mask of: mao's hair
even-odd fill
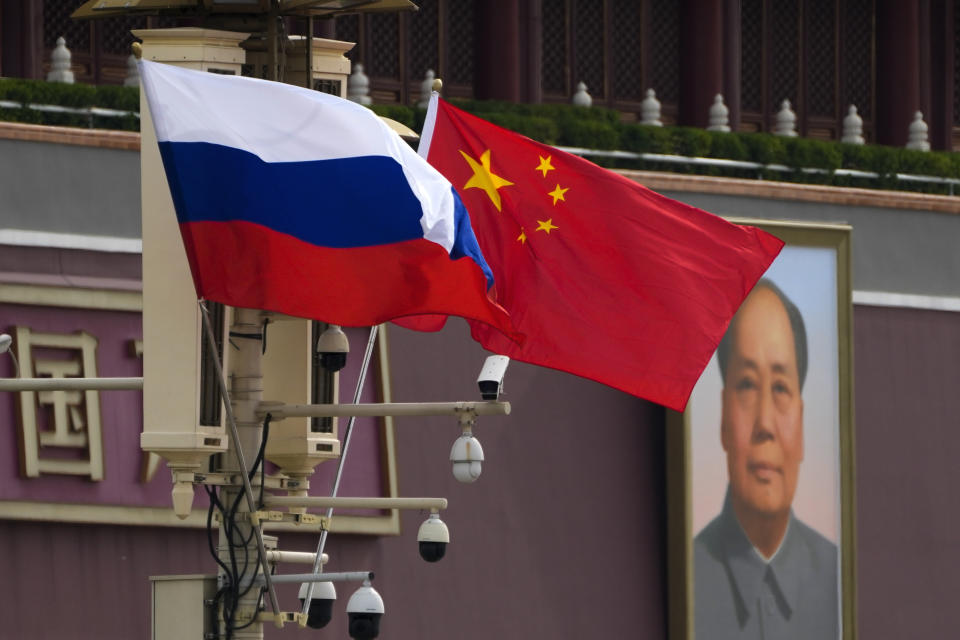
[[[793,334],[798,373],[801,391],[804,385],[808,364],[807,342],[805,326],[801,313],[795,304],[771,281],[765,278],[759,281],[754,289],[765,288],[775,294],[783,306],[787,314]],[[733,318],[727,331],[719,344],[717,351],[718,360],[721,376],[725,385],[727,365],[732,346],[734,330],[739,316]]]

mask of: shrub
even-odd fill
[[[673,154],[674,150],[672,133],[668,128],[631,123],[620,125],[620,145],[623,150],[640,153]]]

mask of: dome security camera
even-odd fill
[[[342,330],[340,326],[331,324],[322,332],[317,341],[316,350],[320,357],[320,362],[324,369],[332,373],[342,370],[346,364],[347,355],[349,351],[349,342],[346,335]]]
[[[307,626],[314,629],[320,629],[326,626],[332,618],[332,608],[337,595],[333,582],[316,582],[308,611]],[[307,594],[309,583],[302,583],[298,596],[302,606]]]
[[[0,334],[0,353],[4,353],[8,351],[12,343],[12,337],[7,334]]]
[[[448,529],[437,513],[431,513],[428,519],[420,526],[417,537],[420,555],[426,562],[436,562],[443,558],[450,539]]]
[[[465,429],[463,433],[453,444],[450,455],[450,460],[452,464],[454,477],[460,482],[465,483],[475,482],[481,474],[484,457],[482,446],[469,429]]]
[[[350,598],[346,608],[349,621],[348,634],[355,640],[372,640],[379,635],[380,621],[384,613],[384,604],[380,595],[370,584],[370,580],[364,580],[363,585],[354,592]]]

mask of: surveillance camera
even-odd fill
[[[355,591],[348,602],[347,611],[349,622],[348,634],[355,640],[372,640],[379,635],[380,621],[384,612],[384,606],[382,598],[370,584],[369,580],[365,580],[362,586]]]
[[[451,449],[450,459],[453,464],[453,476],[462,483],[474,483],[481,474],[484,457],[482,446],[469,430],[465,430],[463,434],[456,440]]]
[[[307,626],[314,629],[324,628],[332,618],[332,609],[333,603],[336,599],[336,591],[333,582],[326,581],[315,583],[308,612]],[[299,591],[299,598],[302,606],[307,594],[309,583],[303,583]]]
[[[423,522],[418,531],[419,554],[426,562],[436,562],[444,557],[449,538],[449,531],[445,523],[439,518],[439,514],[433,512],[427,520]]]
[[[12,343],[12,337],[7,334],[0,334],[0,353],[4,353],[8,351]]]
[[[486,359],[477,380],[482,399],[487,400],[497,400],[502,390],[502,384],[507,367],[510,361],[510,357],[499,355],[492,355]]]
[[[316,350],[320,357],[320,364],[331,373],[339,371],[344,368],[349,350],[349,343],[346,335],[342,330],[340,326],[331,324],[322,332],[317,341]]]

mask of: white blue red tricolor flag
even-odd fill
[[[240,307],[264,309],[349,326],[366,326],[413,314],[442,313],[478,320],[515,336],[508,314],[489,297],[494,278],[479,248],[466,209],[448,180],[421,158],[370,110],[341,98],[285,84],[195,71],[141,60],[140,73],[198,297]]]

